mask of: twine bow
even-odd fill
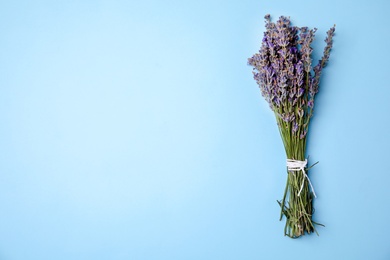
[[[302,192],[304,186],[305,178],[307,179],[315,198],[317,198],[314,189],[310,180],[308,176],[305,171],[305,168],[307,164],[307,159],[304,160],[304,161],[289,159],[287,159],[287,165],[288,171],[293,171],[291,172],[298,171],[302,171],[304,176],[304,178],[302,182],[301,187],[298,193],[298,196],[300,196],[301,190]]]

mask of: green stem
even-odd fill
[[[278,202],[281,208],[281,220],[284,214],[286,218],[285,235],[293,238],[297,238],[307,233],[317,232],[314,225],[318,224],[312,220],[313,206],[313,196],[307,181],[302,171],[296,171],[292,172],[287,172],[288,176],[286,185],[282,201]],[[283,127],[282,123],[280,131],[285,146],[287,158],[298,160],[305,160],[306,138],[300,139],[299,137],[293,136],[291,132]],[[297,196],[302,185],[303,182],[303,189],[299,196]],[[306,175],[308,171],[306,167]],[[281,119],[277,121],[280,123]]]

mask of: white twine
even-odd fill
[[[305,171],[305,168],[307,164],[307,159],[304,160],[306,161],[295,160],[291,159],[287,159],[287,165],[288,171],[302,171],[304,176],[301,187],[298,193],[298,196],[300,196],[300,194],[304,186],[305,177],[307,179],[311,187],[311,189],[313,192],[315,198],[317,198],[314,189],[310,180],[308,176]]]

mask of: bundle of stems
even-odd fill
[[[315,96],[318,92],[321,73],[329,59],[335,30],[335,26],[329,29],[325,40],[326,44],[323,55],[316,66],[312,67],[312,49],[311,45],[317,28],[300,27],[292,26],[289,18],[282,15],[276,23],[271,22],[270,15],[265,15],[266,29],[259,52],[248,59],[248,64],[252,66],[254,78],[259,86],[263,97],[265,98],[275,115],[278,127],[285,149],[288,163],[286,188],[282,200],[278,202],[281,208],[280,220],[285,215],[286,221],[284,234],[292,238],[296,238],[308,233],[317,232],[314,225],[322,225],[311,220],[314,212],[313,203],[315,196],[307,171],[313,166],[307,168],[306,149],[306,143],[310,120],[313,116]]]
[[[281,208],[280,220],[282,220],[283,215],[287,218],[284,233],[289,237],[296,238],[305,234],[305,232],[310,233],[314,232],[318,233],[315,228],[315,225],[323,225],[313,221],[312,218],[314,211],[313,203],[314,195],[310,189],[308,181],[306,181],[306,177],[302,171],[287,171],[287,182],[282,201],[278,201]],[[306,152],[306,136],[301,139],[291,134],[291,130],[285,122],[277,117],[278,125],[286,153],[287,158],[294,158],[295,160],[304,161]],[[305,173],[307,176],[309,168],[305,168]],[[310,168],[314,166],[314,163]]]

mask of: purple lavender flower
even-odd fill
[[[317,29],[315,28],[311,30],[306,27],[302,27],[301,29],[300,27],[300,37],[299,44],[301,44],[301,54],[302,60],[304,64],[304,68],[307,73],[310,73],[311,69],[311,65],[312,61],[311,56],[313,50],[311,47],[311,43],[313,42],[315,33]]]
[[[292,130],[295,134],[298,130],[298,126],[299,127],[298,123],[295,121],[294,121]]]
[[[304,94],[305,90],[304,88],[299,88],[297,95],[297,97],[300,97]]]
[[[313,108],[314,106],[314,100],[312,99],[308,101],[308,107]]]
[[[298,86],[301,87],[303,85],[304,81],[304,77],[305,77],[303,69],[303,64],[301,60],[299,60],[295,67],[296,71],[296,81]]]

